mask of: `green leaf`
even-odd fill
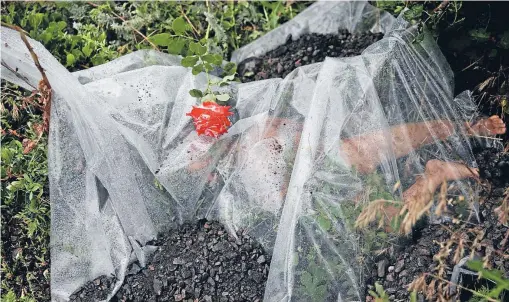
[[[9,292],[1,298],[6,302],[16,302],[17,300],[16,294],[12,291],[9,290]]]
[[[35,28],[40,27],[38,26],[42,23],[44,16],[44,14],[40,13],[36,13],[28,16],[30,25]]]
[[[205,62],[204,64],[205,70],[206,72],[210,72],[214,70],[214,66],[212,64]]]
[[[312,287],[313,285],[313,279],[312,275],[308,272],[303,272],[300,279],[302,285],[306,286],[307,287]]]
[[[55,22],[56,30],[60,32],[64,30],[62,29],[65,29],[67,25],[68,24],[64,21],[58,21],[60,22],[56,23]]]
[[[185,21],[182,17],[179,17],[172,21],[172,28],[177,35],[179,35],[185,33],[187,25]]]
[[[311,273],[313,276],[313,281],[316,285],[317,284],[325,280],[327,276],[327,272],[321,267],[316,264],[309,268]]]
[[[236,72],[237,67],[235,63],[229,62],[228,63],[227,62],[223,68],[224,72],[228,75],[234,75]]]
[[[374,298],[380,298],[377,293],[371,290],[368,291],[368,292],[370,295],[371,296]]]
[[[92,50],[89,43],[88,43],[83,47],[82,51],[83,53],[86,57],[90,57],[90,56],[92,52]]]
[[[198,56],[190,56],[188,57],[184,57],[181,61],[181,65],[184,67],[194,67],[198,60]]]
[[[479,29],[474,29],[469,31],[469,34],[471,37],[479,42],[483,42],[488,41],[489,37],[490,37],[490,33],[485,30],[487,29],[481,28]]]
[[[172,39],[168,45],[168,52],[171,54],[177,55],[181,54],[182,50],[186,44],[186,40],[179,38],[174,38],[176,39]]]
[[[506,30],[500,37],[500,39],[499,44],[501,48],[505,49],[509,49],[509,30]]]
[[[72,66],[75,62],[75,56],[73,54],[69,53],[68,53],[66,57],[66,66]]]
[[[203,97],[203,95],[202,91],[201,91],[197,89],[193,89],[189,91],[190,95],[193,97]]]
[[[196,54],[197,52],[198,47],[198,43],[194,42],[190,42],[189,45],[189,50],[192,54]]]
[[[509,291],[509,280],[504,278],[502,272],[498,270],[490,270],[486,269],[483,267],[483,263],[481,261],[475,260],[476,261],[471,261],[467,262],[467,266],[471,269],[481,273],[482,277],[483,278],[491,280],[500,285],[501,284],[505,284],[505,285]]]
[[[317,299],[317,301],[323,301],[326,293],[326,286],[324,285],[320,285],[316,287],[315,291],[315,295]]]
[[[203,72],[204,68],[203,64],[199,64],[195,66],[192,69],[192,74],[195,75],[199,74],[199,73]]]
[[[323,230],[328,231],[330,230],[332,225],[330,220],[322,216],[319,216],[317,220],[317,221],[319,225]]]
[[[219,94],[221,95],[216,95],[217,100],[222,102],[226,102],[230,99],[230,95],[226,94]]]
[[[417,293],[415,290],[411,292],[410,297],[410,302],[415,302],[419,301],[417,299]]]
[[[38,226],[38,225],[37,221],[30,221],[28,224],[28,237],[31,238],[35,232]]]
[[[204,55],[207,51],[207,47],[195,42],[192,42],[189,44],[189,48],[191,52],[195,54],[200,56]]]
[[[167,33],[161,33],[152,36],[148,38],[151,42],[158,46],[167,46],[172,42],[172,38],[171,34]]]
[[[223,58],[222,55],[218,54],[215,54],[214,56],[214,60],[215,60],[214,64],[218,66],[222,66],[223,62]]]
[[[380,283],[376,282],[375,284],[375,288],[376,292],[380,294],[381,295],[383,295],[385,292],[382,285]]]
[[[203,61],[208,63],[213,64],[214,61],[213,56],[212,54],[205,54],[207,55],[203,55],[202,58]]]

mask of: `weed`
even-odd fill
[[[370,290],[369,293],[374,299],[375,302],[390,302],[388,294],[386,293],[381,284],[377,283],[375,283],[375,291]]]

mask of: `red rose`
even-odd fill
[[[210,101],[205,101],[199,106],[194,106],[190,113],[186,113],[186,116],[191,116],[197,131],[198,135],[202,135],[211,136],[217,138],[221,135],[227,132],[228,127],[232,125],[228,117],[234,114],[228,110],[232,107],[230,106],[221,106],[214,102]]]

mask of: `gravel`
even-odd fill
[[[140,267],[139,263],[133,263],[129,269],[130,274],[126,277],[124,283],[112,301],[181,301],[190,302],[195,300],[202,301],[261,301],[264,291],[269,269],[270,256],[265,253],[258,243],[240,230],[237,234],[238,238],[229,235],[221,224],[214,222],[201,221],[195,224],[184,224],[177,230],[173,230],[161,235],[159,239],[151,244],[159,247],[147,267]],[[71,301],[79,302],[98,301],[106,298],[114,285],[115,281],[114,277],[103,276],[88,283],[71,296]]]
[[[444,226],[453,231],[464,230],[465,224],[444,223],[440,225],[427,224],[424,228],[415,229],[410,238],[401,238],[397,249],[390,253],[388,264],[386,258],[381,258],[371,266],[371,276],[367,283],[372,284],[378,281],[391,296],[390,301],[408,301],[409,295],[407,288],[408,284],[423,273],[430,273],[439,263],[432,257],[440,251],[440,242],[448,241],[451,233],[445,230]],[[485,231],[485,235],[481,240],[481,247],[473,252],[481,258],[491,251],[509,251],[509,240],[504,240],[509,234],[509,226],[501,224],[494,210],[500,205],[503,198],[503,193],[509,181],[507,177],[508,169],[505,168],[509,159],[509,153],[501,153],[496,149],[485,149],[476,154],[476,160],[479,166],[481,176],[490,175],[486,188],[481,194],[486,200],[479,205],[479,211],[481,215],[481,222],[471,226]],[[509,279],[509,261],[500,254],[492,252],[489,263],[492,267],[505,273],[505,277]],[[477,290],[486,284],[468,276],[463,276],[463,286]],[[450,279],[452,270],[456,263],[453,261],[454,249],[445,261],[449,271],[448,275]],[[466,291],[461,291],[460,301],[467,301],[470,297],[470,293]],[[463,255],[469,255],[471,250],[466,248]],[[387,275],[385,269],[386,264],[389,268]],[[395,267],[391,272],[390,267]]]
[[[363,50],[373,43],[381,39],[384,35],[369,33],[352,34],[345,30],[339,30],[338,35],[332,34],[323,35],[309,34],[301,36],[298,40],[294,41],[289,36],[285,44],[269,52],[265,56],[249,58],[238,64],[238,71],[242,82],[247,82],[272,78],[283,78],[296,68],[301,66],[324,61],[326,57],[347,57],[359,55]]]

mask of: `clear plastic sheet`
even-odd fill
[[[386,32],[391,28],[394,21],[394,17],[388,13],[375,8],[366,1],[318,1],[292,19],[247,45],[233,52],[231,62],[239,63],[250,57],[259,57],[285,43],[289,35],[293,40],[297,40],[300,36],[311,33],[320,34],[329,34],[338,33],[338,29],[346,29],[350,32],[363,32],[370,31],[374,33]]]
[[[350,224],[355,209],[354,200],[376,180],[380,192],[399,201],[414,175],[423,173],[427,160],[461,161],[475,166],[466,134],[459,126],[446,141],[438,139],[403,156],[395,152],[391,145],[393,128],[403,124],[418,123],[428,126],[441,120],[459,125],[474,118],[475,107],[468,93],[453,97],[452,73],[434,41],[427,34],[421,42],[413,41],[415,34],[399,19],[384,38],[366,49],[360,57],[335,59],[298,68],[284,79],[274,79],[228,86],[235,112],[232,128],[219,139],[197,136],[190,118],[185,115],[197,101],[188,94],[189,89],[205,87],[204,75],[192,76],[191,71],[177,65],[177,58],[149,51],[139,52],[89,70],[71,74],[38,42],[29,40],[46,71],[53,90],[49,152],[49,170],[52,217],[51,227],[52,297],[53,301],[65,301],[79,287],[101,275],[115,275],[119,280],[114,291],[121,285],[129,262],[139,260],[142,266],[155,247],[146,244],[160,233],[183,222],[204,218],[221,220],[233,234],[243,228],[273,254],[264,301],[363,301],[363,265],[359,258],[361,240]],[[18,33],[2,27],[2,78],[31,89],[37,85],[40,75]],[[374,173],[365,176],[342,151],[347,139],[362,138],[373,139],[370,156],[380,158]],[[350,8],[374,9],[363,2],[347,4]],[[466,194],[469,189],[467,182],[457,182],[458,190]],[[350,25],[367,20],[356,14],[349,19]],[[399,143],[411,145],[413,140],[408,132]],[[392,190],[398,181],[402,184],[397,192]],[[160,191],[155,184],[156,179],[165,189]]]

